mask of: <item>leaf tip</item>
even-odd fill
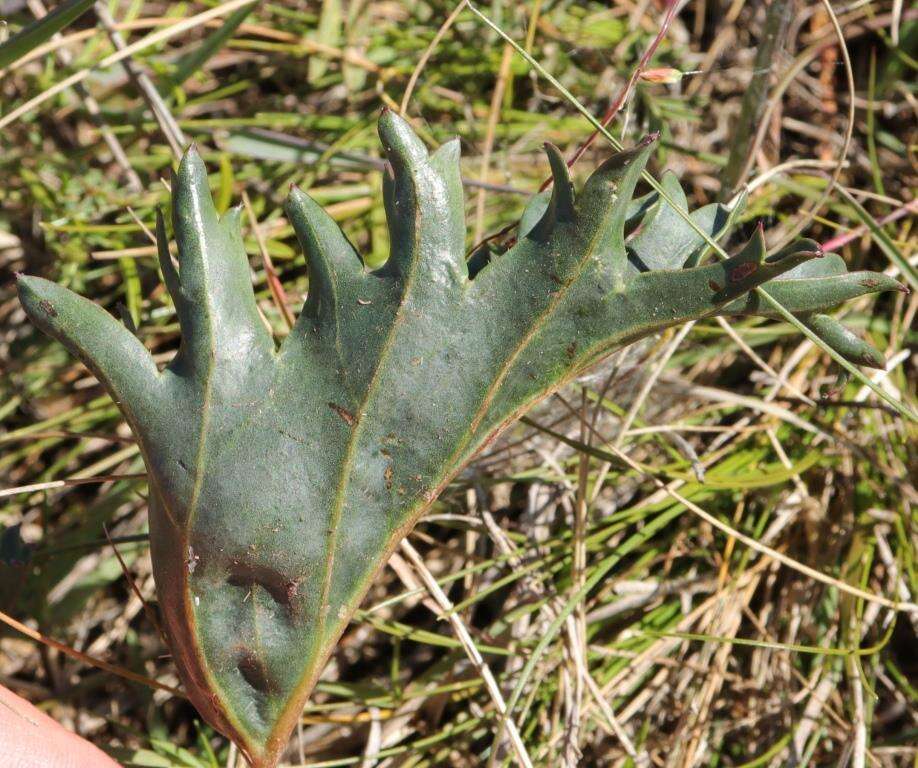
[[[574,206],[575,202],[573,186],[569,173],[569,168],[559,148],[550,142],[544,142],[544,148],[549,162],[553,183],[551,203],[549,207],[552,223],[555,219],[572,220],[575,214]]]
[[[195,142],[192,142],[187,148],[180,161],[176,178],[179,187],[173,189],[173,197],[180,196],[184,189],[194,189],[199,195],[206,190],[209,196],[207,169]]]
[[[381,113],[378,122],[378,132],[388,160],[394,166],[401,167],[410,166],[427,160],[428,154],[425,146],[405,119],[389,108],[385,108]]]
[[[20,273],[16,278],[17,293],[21,304],[29,318],[43,330],[47,332],[52,324],[60,324],[59,312],[52,299],[63,290],[48,281],[36,276],[25,275]]]
[[[198,148],[196,141],[192,141],[186,148],[182,156],[180,166],[190,163],[202,162],[200,151]]]
[[[306,195],[300,186],[293,182],[290,182],[287,198],[287,203],[298,203],[308,196]]]

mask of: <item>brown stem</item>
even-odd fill
[[[720,200],[728,200],[747,172],[750,149],[762,118],[769,94],[769,84],[774,67],[775,58],[784,46],[793,8],[793,0],[772,0],[767,10],[762,38],[755,57],[752,78],[742,100],[741,112],[734,130],[734,136],[727,164],[721,177]]]

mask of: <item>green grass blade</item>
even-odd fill
[[[224,20],[223,24],[203,41],[200,45],[184,56],[177,62],[175,71],[172,77],[172,83],[175,87],[180,86],[203,67],[205,63],[217,53],[227,42],[251,13],[256,6],[252,4],[238,9]]]
[[[89,10],[93,4],[93,0],[67,0],[45,16],[28,25],[6,42],[0,46],[0,69],[5,68],[29,53]]]
[[[846,188],[839,186],[838,191],[845,200],[854,210],[861,223],[868,228],[874,241],[887,258],[898,268],[912,290],[918,290],[918,274],[883,228],[876,220]]]

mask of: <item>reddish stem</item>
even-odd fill
[[[828,252],[842,247],[848,243],[868,233],[869,229],[866,225],[861,225],[855,229],[832,238],[821,244],[824,251]],[[879,220],[877,223],[882,226],[911,214],[918,213],[918,199],[909,202]]]
[[[600,121],[604,129],[619,113],[664,37],[676,14],[678,6],[678,0],[667,0],[666,12],[657,34],[646,49],[628,81],[612,102]],[[601,133],[597,127],[567,162],[569,169],[578,161]],[[540,187],[540,191],[544,191],[553,182],[550,176]]]

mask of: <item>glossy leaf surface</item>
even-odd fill
[[[465,258],[465,222],[457,140],[430,154],[404,121],[387,111],[378,126],[389,165],[384,190],[392,253],[384,268],[370,272],[333,220],[302,191],[292,191],[286,209],[308,259],[310,293],[294,328],[278,349],[257,311],[236,210],[218,218],[209,192],[205,167],[194,151],[188,152],[173,183],[173,219],[179,264],[172,263],[162,220],[158,227],[161,267],[181,323],[182,345],[173,363],[160,372],[142,343],[104,310],[52,283],[33,277],[20,278],[20,298],[33,321],[79,356],[109,389],[139,440],[149,473],[151,545],[158,596],[176,663],[191,699],[209,721],[236,741],[254,766],[274,766],[324,664],[378,569],[454,475],[493,437],[537,401],[613,350],[670,326],[712,314],[761,314],[753,289],[761,284],[857,362],[879,362],[820,313],[849,297],[898,286],[884,275],[848,275],[837,257],[824,258],[812,242],[769,257],[761,230],[730,260],[695,267],[705,243],[670,206],[653,196],[631,200],[654,140],[606,160],[576,195],[559,151],[547,147],[554,178],[552,193],[533,202],[517,243],[470,278]],[[703,230],[716,237],[726,225],[728,211],[711,205],[691,215]],[[663,184],[680,207],[687,203],[673,176]]]

